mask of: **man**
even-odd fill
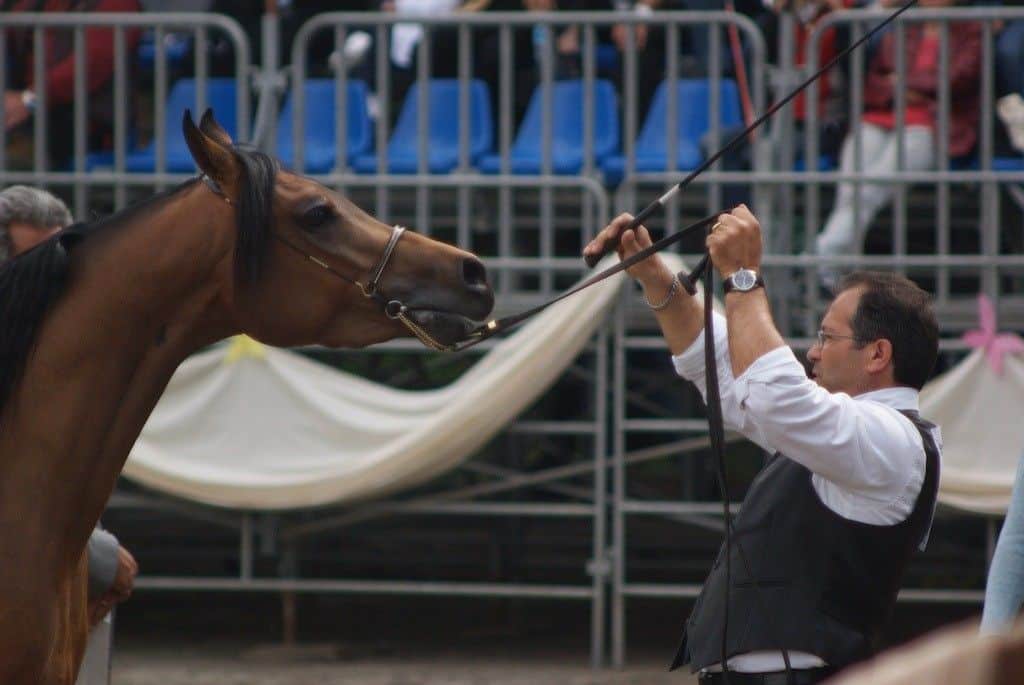
[[[60,199],[43,190],[21,185],[14,185],[0,192],[0,265],[39,244],[55,234],[72,222],[69,210]]]
[[[7,71],[4,95],[4,124],[7,134],[7,168],[33,168],[32,119],[37,105],[45,101],[47,108],[47,142],[51,169],[65,164],[72,154],[74,145],[75,55],[74,31],[68,27],[47,29],[42,35],[41,44],[35,44],[33,27],[7,27],[5,34],[5,53],[0,56]],[[112,145],[114,113],[113,87],[115,48],[114,32],[111,27],[95,26],[85,30],[85,64],[83,70],[88,100],[86,116],[89,149],[109,149]],[[138,0],[0,0],[0,13],[33,12],[140,12]],[[130,27],[123,32],[126,54],[133,55],[141,33],[139,28]],[[36,51],[43,51],[44,69],[39,75],[35,71]],[[40,93],[45,90],[45,98],[40,100]]]
[[[850,274],[822,320],[817,342],[807,354],[812,366],[810,379],[775,327],[759,271],[762,251],[760,223],[742,204],[730,213],[720,215],[707,242],[713,264],[725,281],[725,317],[715,314],[714,335],[725,424],[776,455],[752,483],[734,526],[731,560],[731,587],[727,588],[723,549],[689,618],[673,668],[688,662],[703,683],[722,683],[723,617],[728,606],[728,636],[725,651],[732,685],[784,683],[787,656],[797,684],[814,683],[869,654],[891,612],[909,556],[926,541],[936,499],[941,442],[937,429],[918,417],[918,392],[930,374],[938,354],[938,325],[927,294],[901,275],[865,272]],[[702,303],[687,295],[661,260],[654,256],[631,267],[659,321],[678,373],[705,392]],[[623,214],[606,227],[585,250],[586,255],[599,252],[622,233],[618,252],[626,258],[652,243],[645,228],[624,232],[631,218]]]
[[[71,223],[71,215],[65,204],[58,198],[43,190],[26,186],[14,185],[0,192],[0,265],[43,242]],[[113,607],[130,596],[138,569],[137,563],[129,551],[119,544],[116,537],[97,526],[89,539],[87,548],[89,576],[88,599],[88,613],[90,625],[94,629],[107,619]],[[106,649],[93,649],[91,640],[79,679],[80,684],[88,664],[94,653],[100,652],[98,660],[106,664]],[[109,621],[101,631],[109,634]]]

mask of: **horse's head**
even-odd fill
[[[196,163],[208,179],[210,204],[227,201],[235,208],[237,227],[232,306],[240,329],[261,341],[280,346],[319,344],[341,347],[357,347],[409,334],[398,314],[443,345],[459,342],[493,307],[493,296],[483,264],[472,254],[412,232],[399,233],[368,215],[339,194],[310,179],[278,169],[276,163],[265,155],[238,149],[207,110],[198,128],[186,111],[183,133]]]

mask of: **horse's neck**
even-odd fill
[[[128,453],[177,365],[192,351],[234,332],[223,305],[229,294],[221,291],[230,280],[232,214],[220,206],[213,211],[200,193],[209,192],[199,187],[184,191],[185,195],[143,219],[86,241],[80,246],[68,291],[45,320],[22,381],[8,408],[0,449],[8,461],[1,490],[12,496],[20,485],[30,499],[41,539],[60,537],[65,549],[80,550],[104,507]]]

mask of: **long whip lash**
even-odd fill
[[[873,37],[915,4],[917,0],[910,0],[861,37],[834,56],[781,100],[777,102],[680,181],[636,215],[622,231],[635,229],[723,156],[742,142],[782,107],[786,105],[837,63]],[[592,277],[581,284],[545,303],[518,314],[489,321],[470,332],[464,341],[445,347],[445,351],[460,351],[474,346],[500,332],[507,331],[552,305],[623,270],[678,241],[691,232],[711,225],[717,217],[717,213],[687,226],[673,234],[664,237],[645,249]],[[695,292],[695,283],[708,265],[709,257],[706,252],[691,273],[680,279],[684,287],[692,296]],[[618,238],[608,242],[600,254],[589,255],[584,258],[591,269],[609,251],[618,245]]]

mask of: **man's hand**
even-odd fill
[[[4,121],[6,130],[10,130],[27,120],[31,114],[31,112],[26,105],[21,91],[8,90],[4,92]]]
[[[711,234],[707,238],[706,243],[713,263],[723,278],[727,278],[739,269],[744,268],[759,271],[762,254],[762,240],[759,222],[745,205],[741,204],[728,213],[719,215],[718,219]]]
[[[115,605],[128,599],[132,592],[135,578],[138,572],[138,564],[129,551],[122,546],[119,546],[118,555],[118,565],[113,583],[107,591],[95,601],[90,603],[89,610],[89,619],[91,627],[97,625],[110,611]]]
[[[617,238],[621,238],[616,248],[621,261],[628,258],[653,244],[646,227],[639,225],[636,230],[625,230],[634,217],[625,212],[610,222],[583,250],[584,256],[596,255],[603,252],[607,244]],[[639,281],[646,291],[651,286],[657,288],[670,286],[672,279],[672,273],[656,253],[627,269],[627,273]]]

